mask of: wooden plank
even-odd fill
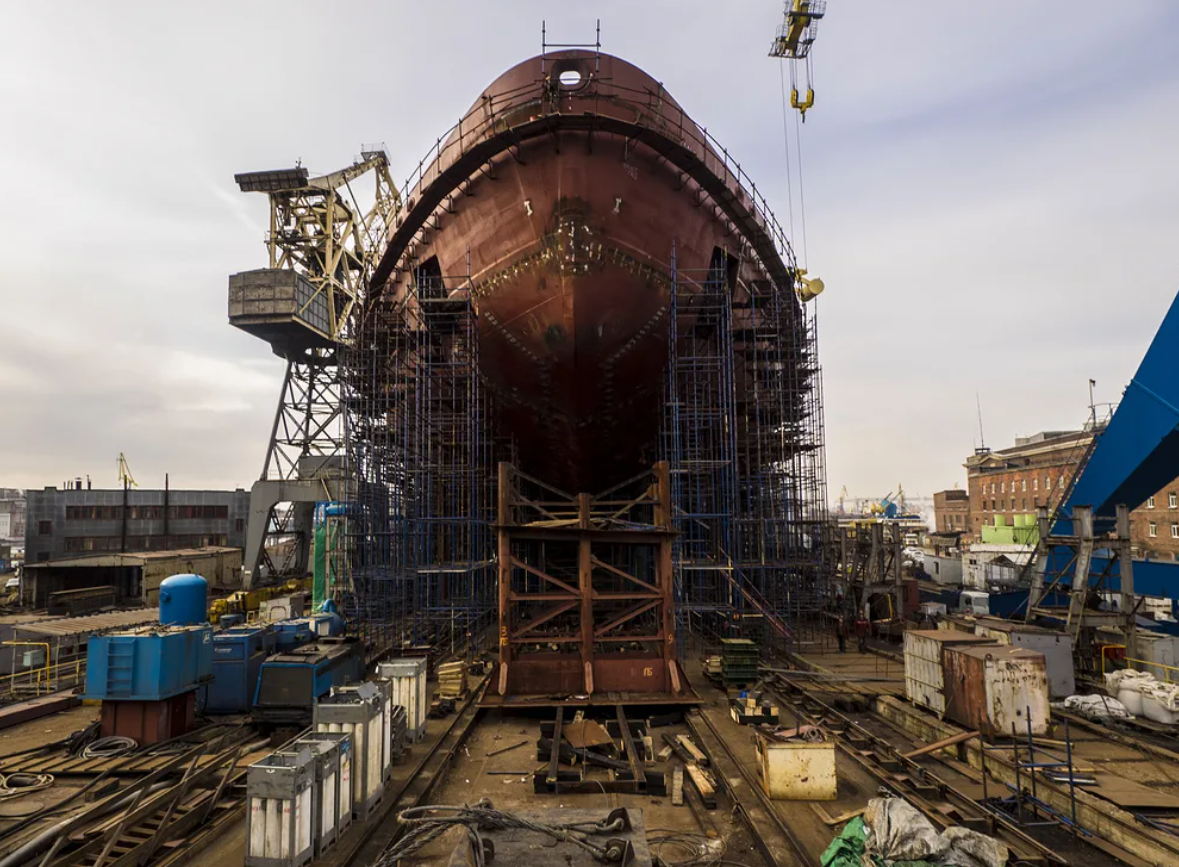
[[[550,785],[557,783],[558,779],[561,741],[564,711],[564,707],[558,707],[554,729],[549,767],[545,781]]]
[[[642,757],[638,755],[628,722],[625,715],[623,706],[620,704],[616,706],[616,715],[628,762],[638,791],[641,792],[646,791],[647,782]]]
[[[685,766],[686,773],[699,794],[707,809],[716,809],[716,789],[709,777],[698,765],[692,763]]]
[[[672,804],[675,806],[682,806],[684,802],[684,765],[678,761],[673,763],[672,770]]]
[[[913,758],[931,753],[949,746],[963,742],[971,739],[980,736],[980,731],[971,731],[969,732],[962,732],[929,744],[920,748],[901,754],[901,758]]]
[[[691,757],[694,762],[703,767],[707,767],[709,763],[708,756],[686,735],[682,734],[677,736],[676,741]]]

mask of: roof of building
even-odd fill
[[[78,634],[86,634],[158,621],[159,615],[159,608],[138,609],[108,612],[78,617],[61,617],[40,621],[18,627],[22,634],[42,635],[57,637]]]
[[[26,569],[103,567],[122,566],[140,566],[153,561],[176,559],[189,559],[216,556],[233,552],[240,553],[241,548],[220,546],[209,546],[200,548],[90,555],[26,564]]]

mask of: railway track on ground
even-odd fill
[[[1075,857],[1066,857],[1028,834],[1016,820],[986,807],[969,794],[958,789],[912,758],[907,758],[888,740],[874,733],[849,716],[807,692],[806,685],[779,674],[767,681],[769,688],[781,700],[800,707],[807,716],[836,733],[839,747],[888,786],[909,798],[936,823],[945,826],[945,818],[964,814],[969,820],[955,822],[996,836],[1011,848],[1013,863],[1040,864],[1074,863]],[[1131,867],[1150,867],[1173,862],[1168,846],[1162,847],[1156,857],[1137,854],[1083,825],[1085,811],[1079,807],[1078,814],[1081,841],[1098,862],[1111,863],[1111,859]],[[1122,833],[1140,840],[1149,839],[1152,844],[1159,842],[1144,825],[1103,814],[1102,821],[1117,826]],[[1037,777],[1041,792],[1050,789],[1066,800],[1068,793],[1042,777]],[[1010,794],[1011,788],[1007,783],[988,775],[996,796]],[[890,720],[873,711],[871,717],[894,731],[901,731]],[[1008,760],[988,754],[987,763],[997,766],[1010,765]],[[922,757],[927,760],[946,761],[935,753]],[[982,782],[982,774],[971,768],[977,780]],[[916,789],[911,796],[908,788]]]
[[[807,692],[804,686],[779,673],[766,681],[780,703],[795,706],[811,724],[822,726],[835,735],[837,747],[888,789],[901,795],[942,829],[957,825],[993,836],[1009,847],[1011,854],[1010,864],[1025,867],[1045,867],[1071,863],[1050,848],[1031,837],[1015,822],[993,812],[913,759],[905,757],[887,740],[873,733],[846,714]]]
[[[793,856],[795,863],[809,867],[818,864],[807,853],[763,791],[759,782],[738,759],[705,712],[693,710],[685,714],[685,721],[697,742],[709,756],[718,784],[726,789],[734,805],[734,810],[743,820],[767,864],[782,865],[792,863],[782,859]]]

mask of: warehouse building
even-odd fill
[[[242,549],[212,546],[206,548],[120,554],[103,554],[26,564],[21,590],[23,603],[28,607],[39,608],[47,606],[51,593],[95,587],[109,586],[114,588],[117,604],[142,604],[155,606],[159,604],[159,584],[168,577],[177,574],[198,574],[207,580],[210,591],[215,593],[230,592],[241,587]]]
[[[42,491],[27,491],[27,520],[25,536],[25,562],[31,564],[94,554],[169,551],[214,546],[244,548],[249,508],[249,493],[243,489],[231,491],[185,490],[84,490],[79,483],[63,491],[49,486]]]

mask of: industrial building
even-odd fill
[[[159,585],[170,576],[178,574],[196,574],[206,579],[212,591],[222,594],[240,589],[242,582],[242,552],[240,548],[211,546],[200,548],[120,554],[95,554],[26,564],[21,587],[22,601],[27,607],[40,608],[49,604],[50,594],[101,586],[112,588],[116,604],[155,606],[159,604]]]
[[[244,548],[249,511],[249,493],[241,489],[235,491],[82,489],[80,482],[66,489],[51,487],[27,492],[27,524],[25,534],[25,559],[29,564],[99,553],[123,553],[161,551],[216,546]]]

